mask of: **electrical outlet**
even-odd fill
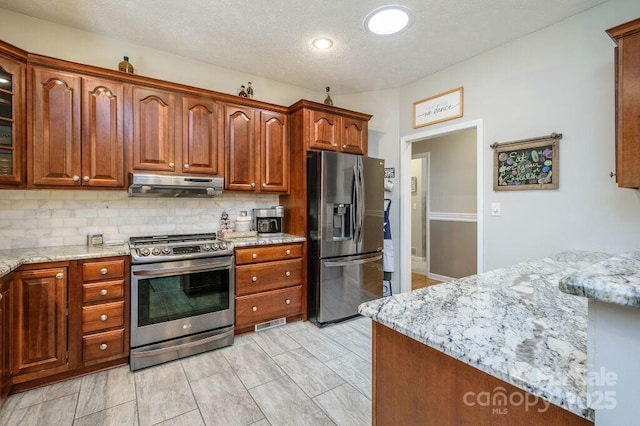
[[[501,216],[501,203],[497,202],[493,202],[492,204],[491,202],[491,215],[494,216]]]

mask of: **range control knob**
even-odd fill
[[[203,247],[204,251],[210,251],[212,248],[210,244],[204,244]]]
[[[142,248],[138,250],[138,251],[141,256],[146,256],[150,255],[151,251],[147,248]]]
[[[167,247],[165,247],[162,249],[162,253],[166,255],[172,254],[171,253],[171,249]]]
[[[160,255],[161,251],[158,247],[152,249],[152,254],[156,256]]]
[[[220,249],[223,250],[227,250],[228,246],[227,243],[223,242],[222,241],[219,245]]]
[[[212,245],[212,249],[215,251],[217,251],[219,248],[219,244],[217,243],[213,243]]]

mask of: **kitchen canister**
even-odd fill
[[[241,211],[239,216],[236,218],[235,227],[235,232],[246,232],[251,231],[251,218],[248,216],[246,211]]]

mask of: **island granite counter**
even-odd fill
[[[594,418],[594,411],[587,407],[587,376],[586,361],[587,305],[585,300],[567,295],[558,290],[558,281],[565,275],[578,272],[611,256],[603,253],[579,252],[566,252],[560,254],[382,299],[361,304],[358,312],[373,319],[373,411],[376,424],[399,424],[419,418],[426,424],[546,424],[589,424]]]

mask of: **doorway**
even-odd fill
[[[400,197],[401,234],[403,238],[400,247],[400,283],[402,292],[411,291],[415,270],[425,273],[427,279],[441,281],[482,272],[482,120],[475,121],[444,127],[401,138]],[[464,149],[466,159],[472,163],[465,168],[476,168],[467,177],[457,180],[467,188],[462,190],[460,185],[449,185],[446,168],[456,164],[455,158],[462,158],[454,149]],[[468,156],[470,146],[474,155]],[[464,148],[455,146],[464,143]]]

